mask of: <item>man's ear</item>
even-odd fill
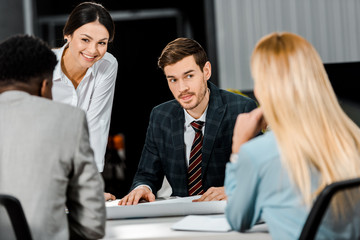
[[[52,86],[52,80],[50,79],[45,78],[42,82],[41,84],[41,88],[40,91],[41,97],[46,97],[44,98],[52,99],[52,90],[51,92]]]
[[[211,76],[211,65],[209,61],[207,61],[204,66],[203,68],[203,72],[206,80],[209,80]]]

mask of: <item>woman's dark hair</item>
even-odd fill
[[[204,66],[208,60],[206,53],[200,44],[196,41],[192,39],[186,38],[177,38],[168,44],[163,50],[158,60],[158,65],[163,71],[166,66],[174,64],[186,57],[193,55],[196,63],[202,71]]]
[[[64,36],[73,34],[75,30],[88,23],[92,22],[97,21],[101,24],[108,30],[109,34],[109,42],[113,42],[115,31],[115,26],[110,14],[102,5],[97,3],[91,2],[83,2],[73,9],[63,29],[63,34]]]

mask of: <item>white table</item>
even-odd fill
[[[184,216],[179,217],[168,217],[146,218],[130,219],[108,220],[106,224],[106,236],[102,239],[135,239],[137,240],[142,239],[146,240],[151,239],[172,239],[170,240],[178,239],[178,240],[182,239],[215,240],[226,240],[235,239],[239,240],[244,239],[249,239],[266,240],[271,239],[267,229],[266,225],[257,225],[249,233],[240,233],[235,231],[227,232],[206,232],[184,231],[176,231],[171,229],[171,226],[176,222],[182,219]]]

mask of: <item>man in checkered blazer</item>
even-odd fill
[[[164,72],[170,89],[175,99],[156,106],[151,113],[145,143],[137,172],[134,178],[130,193],[120,200],[119,205],[128,205],[137,204],[139,200],[154,201],[155,195],[160,188],[165,175],[171,187],[173,196],[189,196],[188,181],[188,170],[191,147],[195,134],[190,124],[193,121],[204,121],[203,134],[201,171],[202,186],[204,193],[198,201],[223,200],[227,198],[224,189],[225,166],[229,159],[231,152],[233,129],[238,114],[250,111],[257,107],[255,101],[246,97],[220,89],[209,81],[211,74],[211,65],[202,47],[194,40],[186,38],[178,38],[167,45],[159,58],[158,65]]]

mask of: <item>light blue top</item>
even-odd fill
[[[226,217],[233,230],[244,231],[249,229],[258,221],[263,220],[267,223],[270,234],[273,239],[298,239],[307,217],[309,211],[305,206],[298,190],[292,183],[281,161],[276,139],[271,131],[248,142],[241,147],[238,155],[238,159],[236,163],[228,163],[226,167],[225,188],[228,199],[226,210]],[[356,217],[356,221],[350,226],[330,230],[322,226],[317,236],[317,239],[355,239],[354,235],[359,236],[359,217]],[[311,174],[312,184],[312,190],[316,189],[319,177],[319,173],[313,169]],[[322,225],[334,225],[331,220],[335,217],[330,218],[327,213],[324,219],[327,222]]]

